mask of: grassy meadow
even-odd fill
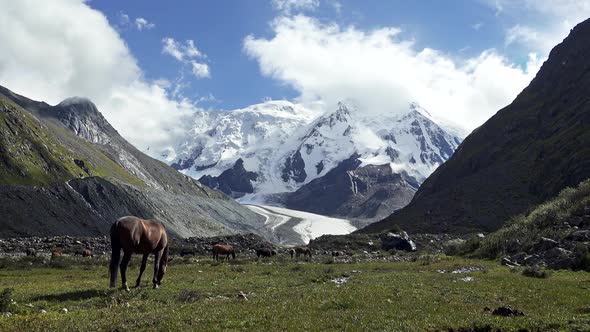
[[[590,276],[587,272],[555,271],[547,278],[533,278],[524,276],[521,271],[501,266],[495,261],[472,260],[442,256],[431,257],[410,262],[372,262],[340,263],[329,258],[316,258],[312,261],[296,262],[280,257],[258,262],[253,259],[237,260],[231,263],[216,264],[207,258],[176,259],[169,267],[161,288],[155,290],[150,287],[152,265],[148,266],[141,287],[128,292],[108,288],[106,257],[64,262],[50,267],[37,267],[31,262],[7,268],[6,258],[0,270],[0,291],[8,288],[0,300],[0,305],[14,313],[11,317],[0,317],[0,331],[72,330],[91,331],[164,330],[293,331],[450,331],[495,331],[528,330],[533,331],[590,330]],[[525,312],[527,316],[511,317],[494,316],[484,308],[494,309],[505,304]],[[136,259],[128,271],[130,284],[134,284],[139,264]],[[450,273],[460,268],[473,268],[470,273]],[[348,280],[339,286],[334,280],[343,277]],[[247,301],[237,295],[241,292],[246,295]],[[63,308],[68,308],[68,313],[58,313]]]

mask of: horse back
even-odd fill
[[[115,231],[119,238],[123,250],[128,251],[132,251],[136,253],[149,253],[164,249],[168,244],[167,234],[164,226],[160,222],[153,220],[146,220],[132,216],[129,216],[118,219],[115,225]]]

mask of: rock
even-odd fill
[[[12,315],[13,314],[9,312],[6,312],[2,313],[2,316],[7,317],[11,317]]]
[[[590,230],[577,230],[568,235],[568,239],[578,242],[583,242],[590,241]]]
[[[47,314],[47,311],[43,309],[42,309],[38,312],[41,314]]]
[[[510,306],[503,306],[496,309],[492,312],[492,315],[502,316],[506,317],[515,316],[525,316],[525,313],[521,311],[514,309]]]
[[[58,312],[61,314],[66,314],[68,313],[68,309],[67,308],[63,308]]]
[[[555,247],[559,245],[559,243],[553,239],[542,237],[539,241],[534,247],[534,251],[545,251]]]
[[[515,262],[521,265],[524,263],[525,256],[526,258],[528,254],[525,252],[521,252],[511,256],[511,261]]]
[[[542,256],[548,267],[552,269],[566,269],[571,268],[574,262],[575,258],[572,252],[561,247],[557,247],[549,250],[543,253]]]
[[[512,261],[509,257],[504,257],[501,261],[501,263],[502,265],[511,267],[514,266],[519,266],[521,265],[517,263]]]
[[[417,249],[415,243],[411,240],[406,232],[401,232],[400,234],[392,233],[388,233],[384,236],[381,237],[382,245],[383,250],[391,250],[393,249],[407,251],[416,251]]]
[[[529,255],[524,258],[523,263],[528,266],[541,265],[545,265],[544,261],[543,263],[539,255],[535,254],[531,255]]]
[[[477,236],[476,237],[481,239],[486,237],[485,236],[483,233],[479,233],[475,235]]]
[[[248,299],[246,295],[241,291],[239,292],[238,293],[238,299],[242,299],[243,300],[248,301]]]

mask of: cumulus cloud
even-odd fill
[[[350,27],[341,27],[336,24],[323,24],[312,18],[301,16],[280,17],[273,24],[274,36],[268,39],[249,36],[244,39],[244,51],[258,62],[262,73],[294,88],[300,93],[299,99],[304,102],[322,100],[329,106],[348,98],[355,100],[364,111],[384,113],[407,112],[409,102],[418,102],[432,113],[434,117],[444,122],[456,124],[465,129],[470,130],[481,124],[502,107],[507,105],[530,81],[540,66],[540,60],[532,55],[524,68],[513,64],[494,50],[488,50],[473,58],[460,62],[439,51],[427,48],[419,50],[412,41],[401,39],[399,29],[391,27],[365,31]]]
[[[165,89],[166,82],[161,80],[151,82],[145,79],[135,59],[117,32],[112,28],[104,15],[79,0],[40,1],[30,0],[0,0],[0,44],[2,48],[0,55],[0,84],[31,98],[55,104],[68,97],[81,96],[91,98],[113,126],[126,138],[143,151],[149,147],[151,152],[156,153],[174,144],[184,133],[183,125],[186,118],[194,112],[194,106],[188,102],[171,98]]]
[[[272,4],[275,9],[284,13],[288,15],[293,12],[306,10],[311,11],[317,9],[319,6],[319,0],[272,0]],[[337,2],[338,10],[342,6]]]
[[[155,26],[155,24],[147,21],[146,19],[140,17],[135,19],[135,24],[136,28],[140,31],[145,30],[149,30],[154,28]]]
[[[170,55],[179,61],[190,66],[190,69],[194,76],[198,78],[210,78],[210,73],[208,64],[194,60],[197,59],[205,59],[207,56],[197,49],[193,40],[188,40],[183,44],[170,37],[167,37],[162,40],[163,46],[162,53]]]

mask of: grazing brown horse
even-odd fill
[[[295,254],[295,250],[293,249],[289,249],[289,251],[288,251],[290,255],[290,256],[292,260]]]
[[[27,248],[26,251],[26,256],[30,256],[34,257],[37,256],[37,253],[35,249],[31,248]]]
[[[117,265],[119,265],[121,250],[123,250],[123,258],[120,264],[122,283],[122,288],[129,291],[126,278],[126,269],[133,253],[143,254],[139,275],[136,281],[135,287],[139,287],[142,275],[145,269],[149,255],[153,253],[155,257],[154,262],[153,288],[157,288],[160,285],[167,268],[169,248],[168,243],[168,237],[164,225],[158,221],[141,219],[133,216],[127,216],[119,219],[113,224],[110,231],[112,252],[110,264],[110,287],[115,287],[117,274]]]
[[[233,259],[235,259],[235,253],[234,249],[231,245],[225,244],[215,244],[212,249],[213,257],[215,260],[219,261],[219,255],[226,255],[225,259],[229,261],[229,257],[231,253]],[[221,259],[224,260],[224,258]]]
[[[309,256],[309,258],[312,258],[312,253],[310,249],[306,247],[298,247],[294,249],[297,259],[302,253],[305,257]]]

